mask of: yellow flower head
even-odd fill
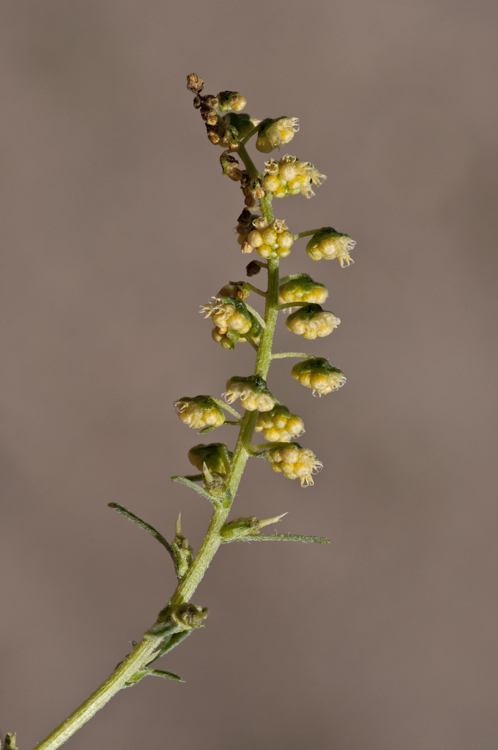
[[[266,170],[262,179],[262,187],[266,190],[272,193],[273,196],[279,198],[289,195],[304,194],[308,199],[314,195],[311,185],[320,185],[327,177],[320,173],[311,163],[297,160],[297,157],[286,154],[277,162],[271,160],[265,163]]]
[[[261,326],[255,317],[247,308],[244,302],[237,297],[216,297],[209,303],[201,308],[201,312],[212,319],[215,325],[212,334],[213,339],[227,349],[233,349],[238,341],[245,342],[248,335],[257,345],[261,334]]]
[[[339,389],[346,381],[344,374],[339,369],[332,367],[326,359],[322,358],[312,358],[303,361],[295,365],[292,369],[292,376],[304,386],[312,389],[313,394],[324,395]]]
[[[302,307],[297,311],[290,315],[286,322],[286,326],[289,330],[310,340],[316,339],[316,337],[324,337],[330,334],[340,323],[340,319],[331,312],[324,311],[319,304],[309,304]]]
[[[292,479],[300,478],[301,487],[315,484],[311,475],[316,473],[322,468],[323,464],[318,460],[313,452],[309,449],[304,449],[296,443],[292,443],[288,446],[271,449],[268,455],[268,459],[271,464],[274,471],[283,473],[287,478]]]
[[[265,412],[270,411],[275,405],[275,399],[269,391],[266,383],[261,377],[257,376],[241,377],[235,376],[228,380],[226,385],[227,391],[223,396],[229,405],[239,398],[244,408],[249,411],[253,411],[257,410]]]
[[[258,417],[255,428],[255,432],[263,432],[265,439],[271,442],[288,442],[300,436],[304,431],[304,424],[299,416],[291,414],[285,406],[278,404],[271,411],[260,414]]]
[[[314,260],[338,258],[341,267],[346,267],[355,262],[350,258],[350,253],[354,248],[356,243],[349,235],[336,232],[332,227],[325,227],[315,234],[307,244],[306,251],[310,258]]]
[[[247,240],[252,249],[253,247],[262,258],[277,257],[282,258],[288,256],[294,241],[294,235],[288,229],[284,220],[275,219],[270,226],[266,220],[261,217],[254,220],[253,224],[255,228],[248,233]]]
[[[183,397],[174,403],[178,415],[182,422],[195,429],[200,429],[211,426],[216,427],[221,426],[225,421],[225,414],[210,396],[203,395],[192,398],[188,397]]]

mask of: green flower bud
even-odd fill
[[[316,392],[320,396],[339,389],[346,381],[344,374],[339,369],[332,367],[326,359],[322,358],[313,358],[303,361],[295,365],[292,369],[292,376],[303,385],[312,389],[314,396]]]
[[[340,320],[331,312],[324,311],[319,304],[310,304],[301,308],[289,316],[286,322],[286,326],[289,330],[310,340],[314,340],[317,337],[324,337],[328,335],[340,324]]]
[[[210,396],[201,395],[193,398],[183,397],[174,403],[178,415],[182,422],[195,429],[200,429],[210,426],[218,427],[225,423],[225,414]]]
[[[226,472],[225,459],[232,460],[233,454],[224,443],[212,443],[210,444],[200,444],[191,448],[188,455],[189,461],[198,469],[202,472],[205,464],[210,472],[225,474]]]
[[[202,621],[208,616],[208,612],[207,608],[202,608],[189,603],[185,603],[175,607],[171,612],[170,617],[171,621],[177,626],[178,630],[190,630],[202,627]]]
[[[351,258],[349,254],[354,248],[356,243],[349,235],[343,233],[339,233],[331,227],[325,227],[312,236],[311,240],[307,244],[306,251],[310,258],[314,260],[338,258],[341,267],[346,267],[354,262]]]
[[[281,117],[274,120],[267,118],[261,125],[256,143],[257,150],[264,153],[268,153],[274,149],[291,141],[295,134],[299,129],[299,120],[296,118]]]
[[[236,131],[238,139],[242,139],[254,128],[257,123],[257,120],[252,120],[249,114],[243,113],[230,112],[223,116],[223,122]]]
[[[324,285],[316,282],[307,274],[301,274],[298,278],[290,280],[281,285],[279,289],[279,303],[282,304],[294,302],[306,302],[318,304],[323,304],[326,300],[328,296],[328,290]]]
[[[227,112],[233,110],[240,112],[246,105],[247,101],[239,92],[227,91],[222,91],[218,95],[219,108],[220,112]]]

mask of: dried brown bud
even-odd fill
[[[250,225],[252,221],[252,214],[246,207],[239,216],[237,220],[240,225],[245,226],[250,226]]]
[[[244,171],[241,177],[241,188],[244,189],[248,187],[249,185],[249,174],[245,171]]]
[[[196,109],[198,109],[200,108],[202,104],[202,100],[200,96],[198,95],[197,95],[194,97],[193,104]]]
[[[240,169],[236,168],[229,170],[227,173],[230,179],[234,181],[238,181],[241,179],[242,173]]]
[[[202,119],[209,125],[214,125],[217,123],[218,119],[217,115],[216,110],[207,108],[204,106],[202,106],[200,111]]]
[[[207,131],[208,139],[215,145],[219,143],[221,139],[220,136],[217,131],[216,127],[210,126],[208,125],[206,129],[207,129]]]
[[[256,203],[256,198],[255,200],[254,196],[250,193],[246,195],[245,200],[244,202],[246,206],[250,207],[254,207]]]
[[[187,87],[191,92],[195,94],[199,94],[202,89],[204,85],[204,80],[200,78],[194,73],[187,75]]]
[[[214,125],[217,123],[218,119],[217,114],[215,109],[210,109],[212,110],[209,110],[205,119],[208,125]]]
[[[218,98],[212,95],[207,95],[203,97],[205,105],[210,108],[215,108],[218,104]]]
[[[260,273],[261,269],[261,267],[258,261],[252,261],[247,265],[246,269],[246,273],[248,277],[251,277]]]

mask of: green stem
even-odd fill
[[[244,145],[240,142],[237,152],[244,164],[249,174],[253,174],[258,175],[258,171],[247,151]]]
[[[272,359],[293,358],[302,358],[306,359],[310,358],[314,358],[317,356],[311,354],[292,352],[281,352],[279,353],[272,354]]]
[[[139,671],[147,665],[163,638],[147,633],[142,640],[109,677],[84,703],[41,743],[34,750],[55,750],[62,744],[112,698]],[[189,602],[223,540],[220,532],[228,517],[231,507],[230,503],[216,505],[204,540],[194,560],[177,587],[169,603],[170,608]],[[265,311],[265,325],[257,355],[255,373],[266,379],[272,356],[271,351],[278,310],[279,258],[269,258],[268,263],[268,288]],[[259,411],[247,411],[240,423],[240,430],[226,482],[231,498],[235,497],[241,477],[250,454],[249,448]],[[271,194],[266,194],[260,201],[261,212],[270,224],[273,220]],[[249,170],[257,174],[256,168],[242,144],[238,152]],[[214,502],[204,489],[181,477],[172,479],[188,484]]]
[[[35,750],[52,750],[60,746],[112,698],[136,673],[147,665],[151,660],[154,652],[161,642],[162,637],[146,634],[142,640],[133,650],[116,668],[109,678],[77,709],[43,741],[36,746]]]
[[[296,240],[300,238],[308,236],[313,235],[319,232],[323,229],[323,227],[321,228],[307,231],[299,233],[294,235],[294,239]]]
[[[240,146],[245,146],[245,145],[251,137],[252,137],[258,132],[260,123],[257,124],[242,140],[240,143],[239,148],[240,150]]]
[[[212,397],[211,397],[214,402],[221,408],[227,411],[237,418],[238,419],[239,423],[242,418],[240,414],[232,407],[219,399]]]
[[[296,301],[295,302],[285,303],[278,305],[278,310],[283,310],[287,308],[298,307],[305,306],[309,304],[308,302]]]
[[[239,283],[243,283],[246,287],[249,287],[252,291],[261,296],[266,297],[266,292],[263,291],[246,281],[242,282]]]

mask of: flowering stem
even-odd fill
[[[217,502],[204,540],[195,558],[178,585],[169,602],[170,608],[189,602],[223,540],[221,531],[227,519],[247,461],[251,454],[250,445],[259,411],[246,411],[242,418],[227,404],[219,402],[221,406],[240,420],[240,430],[226,482],[231,500],[222,504]],[[100,709],[139,672],[150,662],[163,637],[146,633],[142,640],[99,688],[34,750],[55,750],[61,745]],[[265,323],[256,359],[255,373],[265,379],[272,359],[272,344],[278,313],[279,258],[269,258],[268,263],[268,290],[266,294]],[[271,195],[266,194],[260,202],[262,214],[270,224],[273,220]],[[256,168],[242,145],[238,151],[247,168],[257,174]],[[199,491],[215,502],[201,487],[194,487]],[[175,480],[187,483],[184,478],[179,477]],[[191,479],[199,479],[197,475]]]

